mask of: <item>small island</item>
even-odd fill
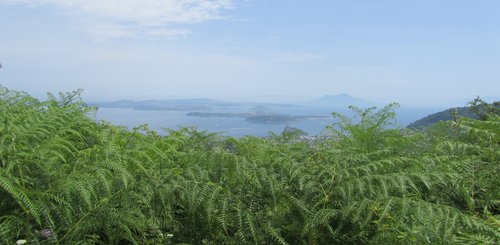
[[[266,115],[259,115],[249,116],[245,118],[245,121],[254,123],[267,124],[285,124],[297,121],[302,118],[301,117],[288,115],[274,114],[268,114]]]
[[[263,124],[285,124],[298,121],[298,120],[309,119],[320,119],[329,118],[328,116],[308,115],[292,115],[284,114],[262,113],[229,113],[223,112],[225,113],[215,112],[190,112],[186,114],[187,116],[206,117],[224,117],[233,118],[235,117],[244,118],[247,122]]]

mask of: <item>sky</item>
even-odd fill
[[[344,93],[367,100],[386,103],[395,101],[408,105],[460,105],[476,96],[500,96],[500,1],[494,0],[264,0],[0,0],[0,84],[14,90],[23,90],[37,97],[44,97],[46,92],[72,91],[82,87],[85,100],[204,98],[242,101],[276,101],[291,102],[308,100],[328,94]]]

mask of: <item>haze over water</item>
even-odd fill
[[[203,98],[240,102],[271,102],[296,104],[326,95],[346,93],[354,97],[376,102],[380,106],[396,101],[404,105],[399,111],[399,124],[403,126],[426,115],[450,107],[463,106],[476,96],[498,98],[500,89],[500,28],[500,2],[492,0],[468,1],[464,0],[416,1],[384,0],[375,1],[223,0],[133,0],[129,1],[111,0],[0,0],[0,84],[14,90],[22,90],[38,98],[45,98],[45,92],[64,92],[82,88],[84,101],[153,100]],[[153,128],[185,126],[194,126],[212,131],[224,131],[238,137],[245,134],[264,135],[269,131],[280,133],[286,124],[254,124],[239,118],[205,118],[186,116],[187,111],[141,111],[101,108],[96,117],[131,127],[148,122]],[[290,125],[317,135],[332,119],[299,119]],[[295,110],[272,111],[278,114],[327,115],[339,109],[314,110],[310,107]],[[335,106],[344,109],[348,106]]]
[[[463,102],[477,96],[497,96],[500,89],[500,28],[500,2],[495,0],[471,1],[467,0],[411,1],[389,0],[370,1],[228,0],[134,0],[130,1],[110,0],[0,0],[0,62],[4,65],[0,72],[0,83],[8,88],[25,91],[42,99],[47,91],[55,92],[84,89],[84,98],[89,101],[106,101],[122,99],[156,99],[209,98],[233,101],[279,101],[293,103],[312,99],[328,94],[346,93],[359,98],[384,103],[399,102],[405,105],[446,107],[463,106]]]
[[[333,117],[328,118],[299,120],[295,122],[288,123],[268,124],[246,122],[243,118],[211,117],[197,117],[187,116],[187,111],[171,111],[169,110],[161,111],[138,110],[118,108],[100,108],[96,114],[96,119],[108,121],[117,125],[125,126],[131,129],[139,125],[146,124],[152,129],[156,130],[161,133],[165,133],[164,128],[175,129],[182,127],[186,127],[193,126],[201,130],[207,130],[211,132],[217,132],[227,136],[240,137],[248,135],[259,136],[268,136],[270,131],[276,134],[281,134],[287,125],[304,131],[310,135],[319,135],[327,125],[331,125],[334,121]],[[434,107],[426,109],[402,109],[398,110],[397,122],[400,126],[404,126],[435,111]],[[297,115],[311,114],[325,116],[331,116],[331,111],[326,108],[291,108],[278,110],[275,113]],[[352,115],[347,109],[337,109],[336,112],[343,113],[347,115]]]

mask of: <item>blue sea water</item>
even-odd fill
[[[195,127],[201,130],[206,130],[212,132],[217,132],[227,136],[242,137],[247,135],[260,136],[266,136],[271,132],[278,134],[282,132],[286,125],[301,129],[311,135],[319,135],[326,125],[331,125],[335,120],[331,115],[332,110],[327,108],[310,108],[298,107],[296,108],[279,108],[273,109],[272,113],[294,115],[307,115],[330,116],[326,118],[304,119],[289,123],[277,124],[263,124],[248,122],[243,118],[233,117],[195,117],[186,115],[190,111],[158,110],[139,110],[119,108],[99,108],[94,117],[98,120],[103,120],[112,123],[116,125],[125,126],[130,129],[141,124],[148,124],[150,128],[162,133],[165,128],[173,129],[177,129],[181,127]],[[422,108],[418,109],[414,108],[398,109],[397,123],[401,126],[405,126],[410,123],[429,114],[436,112],[436,109]],[[245,112],[243,108],[233,108],[229,111],[226,108],[211,112]],[[335,111],[349,116],[353,115],[347,109],[341,110],[337,109]]]

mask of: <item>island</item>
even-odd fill
[[[328,116],[310,115],[292,115],[284,114],[264,113],[260,112],[246,113],[233,113],[223,112],[225,113],[217,112],[190,112],[186,114],[187,116],[206,117],[224,117],[233,118],[235,117],[244,118],[246,122],[265,124],[285,124],[298,121],[298,120],[309,119],[322,119],[329,118]]]

